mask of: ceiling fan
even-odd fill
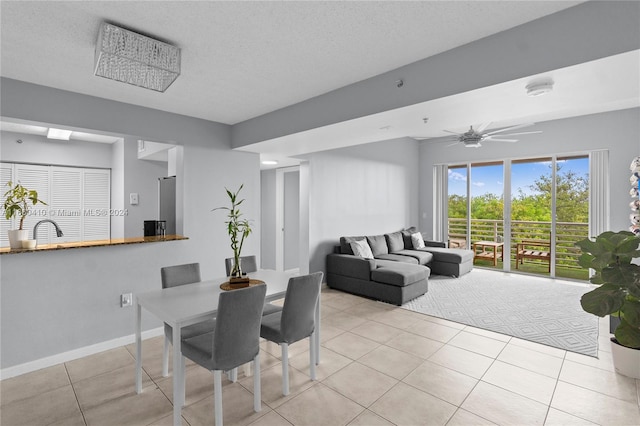
[[[484,133],[484,130],[492,123],[490,122],[482,125],[475,129],[471,125],[468,131],[461,133],[445,130],[444,131],[455,135],[455,142],[446,146],[452,146],[461,143],[466,147],[473,148],[482,147],[481,142],[489,141],[494,142],[506,142],[513,143],[519,140],[505,137],[542,133],[541,131],[532,131],[512,133],[503,133],[506,132],[534,125],[536,123],[528,123],[509,127]]]

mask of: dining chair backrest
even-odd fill
[[[266,286],[265,284],[234,290],[222,292],[219,297],[213,343],[212,362],[216,370],[228,370],[245,363],[252,361],[259,352],[260,328],[266,293]]]
[[[161,267],[161,274],[162,288],[168,288],[188,284],[201,282],[200,267],[199,263],[192,263],[190,264],[185,264],[166,267]]]
[[[247,256],[240,256],[241,265],[241,269],[243,273],[257,272],[257,264],[255,255],[251,255]],[[233,258],[226,258],[225,261],[226,275],[230,276],[233,264]]]
[[[281,317],[281,331],[284,341],[288,343],[292,343],[307,337],[314,331],[315,325],[315,310],[319,295],[323,274],[322,272],[316,272],[312,274],[290,278],[287,289]]]

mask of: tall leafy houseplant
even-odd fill
[[[232,192],[225,188],[231,204],[231,207],[219,207],[212,210],[224,210],[228,211],[228,220],[226,221],[227,229],[230,239],[230,243],[233,253],[233,267],[231,273],[232,277],[242,277],[240,257],[244,241],[252,231],[249,220],[243,219],[239,207],[245,200],[239,198],[239,194],[243,187],[242,183],[236,192]]]
[[[589,282],[600,285],[595,289],[583,295],[581,301],[581,305],[585,311],[601,317],[608,315],[620,317],[620,323],[614,333],[617,343],[628,348],[636,349],[640,355],[640,266],[632,263],[633,258],[640,258],[640,239],[630,232],[625,231],[615,232],[608,231],[597,236],[594,240],[586,239],[575,243],[583,251],[578,263],[583,267],[596,270]]]
[[[15,216],[19,216],[19,230],[23,230],[24,221],[29,212],[31,206],[38,204],[48,205],[43,201],[38,198],[38,194],[36,190],[29,190],[19,183],[13,184],[10,180],[7,184],[10,188],[4,195],[5,199],[4,206],[6,219],[9,220]]]

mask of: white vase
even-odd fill
[[[17,248],[22,249],[22,240],[28,240],[28,230],[8,230],[8,235],[10,244],[10,248]]]
[[[623,346],[618,343],[612,337],[611,342],[612,354],[615,371],[618,373],[631,378],[640,379],[640,349],[634,349]]]

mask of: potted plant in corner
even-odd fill
[[[225,188],[231,203],[231,207],[219,207],[212,210],[228,210],[228,220],[225,222],[227,226],[227,231],[230,238],[230,243],[233,253],[233,264],[230,277],[230,283],[249,282],[248,278],[243,278],[241,263],[241,254],[244,241],[252,231],[249,220],[241,218],[242,214],[239,207],[245,200],[239,198],[239,194],[243,187],[242,183],[236,192],[232,192]]]
[[[6,184],[11,188],[4,193],[5,200],[4,204],[5,216],[6,220],[11,220],[14,216],[19,216],[19,226],[17,230],[9,230],[8,234],[11,248],[22,248],[22,241],[28,239],[28,230],[23,230],[24,221],[29,212],[30,208],[38,203],[48,205],[43,201],[38,198],[38,194],[36,190],[29,190],[19,183],[14,184],[10,181]]]
[[[633,233],[625,231],[615,232],[607,231],[597,236],[595,240],[585,239],[575,243],[583,251],[578,262],[583,268],[592,269],[596,272],[590,279],[591,283],[599,285],[596,289],[584,294],[581,299],[581,305],[586,312],[602,317],[609,315],[619,317],[620,323],[614,331],[615,338],[610,338],[615,371],[629,377],[640,379],[640,266],[633,263],[634,258],[640,258],[640,240]]]

